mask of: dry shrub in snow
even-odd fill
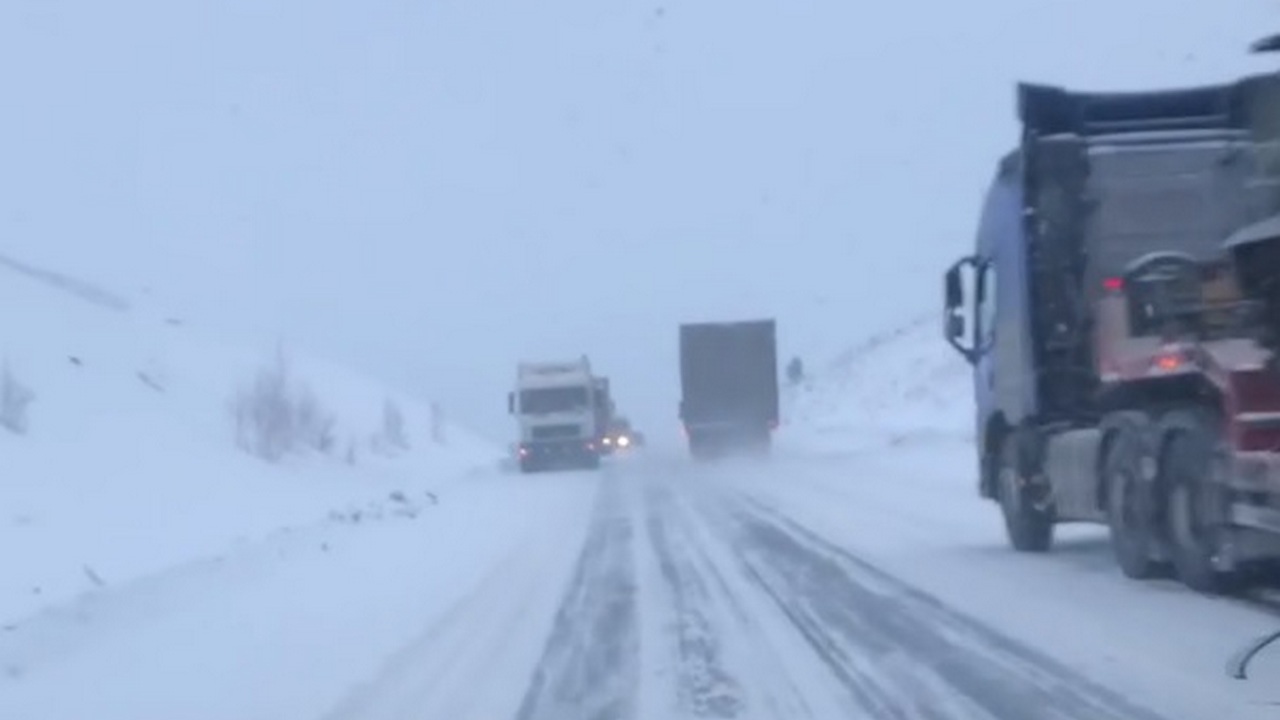
[[[382,434],[387,443],[396,448],[409,449],[409,442],[405,432],[405,423],[403,414],[399,406],[391,399],[384,401]]]
[[[7,359],[0,370],[0,425],[10,431],[17,434],[24,434],[28,428],[27,417],[27,408],[36,396],[31,389],[19,381],[13,374]]]
[[[308,448],[326,453],[332,450],[334,443],[334,419],[321,405],[309,387],[293,378],[288,363],[281,352],[272,364],[259,370],[253,380],[235,395],[232,406],[237,444],[243,450],[268,461],[277,461],[287,454]]]
[[[305,446],[323,453],[329,453],[334,447],[335,440],[333,432],[334,418],[320,405],[318,400],[308,387],[301,386],[297,388],[294,406],[294,426],[298,434],[300,442]]]
[[[388,399],[384,401],[381,427],[368,437],[368,449],[373,453],[385,456],[394,456],[408,450],[410,446],[405,427],[405,418],[397,403]]]
[[[445,432],[445,425],[443,413],[438,403],[432,402],[430,407],[431,417],[431,435],[434,443],[443,445],[446,441]]]

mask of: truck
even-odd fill
[[[604,440],[605,444],[612,447],[613,451],[633,449],[643,446],[644,442],[643,434],[635,430],[630,421],[627,417],[615,413]]]
[[[599,384],[593,375],[589,360],[585,355],[574,361],[518,362],[515,390],[508,393],[508,412],[516,418],[519,436],[516,451],[521,472],[528,473],[563,467],[594,469],[600,466],[600,455],[597,447],[598,427]]]
[[[779,418],[779,387],[776,344],[776,322],[772,319],[738,321],[686,323],[679,326],[679,357],[681,392],[679,415],[691,454],[697,459],[703,459],[731,450],[745,450],[760,453],[768,453]]]
[[[1280,311],[1280,76],[1259,75],[1217,85],[1124,92],[1089,92],[1024,82],[1016,86],[1021,140],[999,161],[981,210],[974,252],[956,261],[944,275],[944,337],[973,368],[977,494],[999,506],[1008,541],[1017,552],[1049,552],[1057,524],[1086,523],[1106,526],[1114,559],[1123,575],[1139,580],[1172,573],[1186,586],[1203,593],[1228,593],[1247,586],[1252,570],[1280,559],[1280,372],[1276,360]]]

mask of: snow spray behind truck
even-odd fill
[[[1020,552],[1048,551],[1056,523],[1077,522],[1107,524],[1116,561],[1129,578],[1151,578],[1170,566],[1185,584],[1204,593],[1238,588],[1248,566],[1280,558],[1280,378],[1275,359],[1280,322],[1280,76],[1265,75],[1216,86],[1129,93],[1090,93],[1026,84],[1018,86],[1021,144],[1001,161],[985,201],[974,254],[958,261],[945,275],[946,339],[974,366],[979,494],[1000,504],[1010,544]]]
[[[680,373],[682,393],[679,412],[691,453],[698,459],[730,449],[744,449],[765,452],[770,448],[772,431],[777,427],[779,416],[779,397],[775,321],[771,319],[735,322],[682,324],[679,330]]]

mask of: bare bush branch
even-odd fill
[[[409,449],[410,445],[405,429],[405,419],[400,407],[392,399],[388,399],[384,402],[383,415],[383,423],[382,434],[384,439],[392,446],[402,449]]]
[[[278,461],[287,454],[306,448],[328,454],[335,445],[334,428],[335,420],[322,406],[309,387],[293,380],[289,365],[281,351],[271,366],[260,369],[249,386],[240,390],[234,399],[232,408],[237,444],[243,450],[270,462]]]

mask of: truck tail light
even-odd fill
[[[1184,349],[1176,346],[1172,347],[1165,346],[1151,359],[1151,367],[1154,371],[1165,373],[1178,371],[1190,362],[1188,354]]]

